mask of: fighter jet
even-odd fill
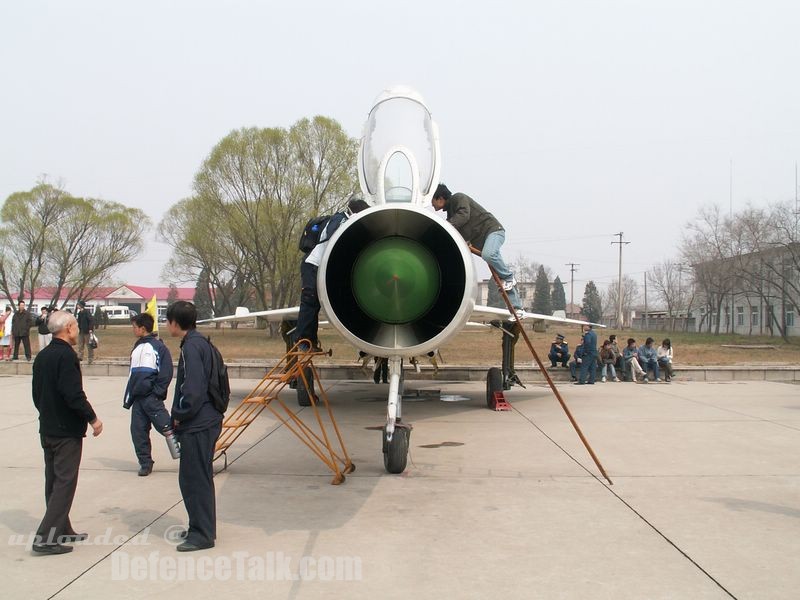
[[[384,466],[391,473],[401,473],[406,468],[411,428],[402,419],[403,359],[432,353],[471,322],[513,321],[515,317],[507,309],[476,305],[477,283],[471,250],[457,230],[431,208],[430,201],[439,180],[441,164],[438,128],[422,96],[406,86],[384,90],[374,101],[363,130],[358,157],[358,171],[361,191],[371,207],[346,220],[330,239],[318,270],[318,292],[322,309],[330,325],[361,352],[388,360],[389,388],[383,439]],[[212,320],[223,321],[263,317],[273,321],[297,318],[299,307],[253,312],[241,308],[233,315]],[[487,374],[487,400],[496,391],[510,386],[513,367],[504,363],[502,371],[494,366]],[[545,321],[563,324],[586,324],[577,320],[527,313],[526,322]],[[298,389],[298,395],[309,393],[304,389]]]

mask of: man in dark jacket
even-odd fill
[[[172,410],[172,417],[180,443],[179,485],[189,520],[185,541],[176,548],[182,552],[200,550],[213,547],[216,534],[215,494],[212,463],[216,441],[221,431],[222,415],[215,407],[208,393],[212,362],[210,343],[196,329],[197,312],[194,303],[183,301],[177,301],[168,307],[166,315],[168,328],[172,336],[182,338]]]
[[[26,358],[29,362],[31,359],[30,330],[34,323],[34,318],[26,308],[25,302],[19,299],[18,306],[18,310],[13,319],[12,328],[12,333],[14,340],[13,360],[18,360],[19,343],[22,342]]]
[[[89,341],[95,326],[94,319],[90,311],[86,309],[86,302],[82,300],[77,303],[77,314],[76,316],[79,328],[79,337],[78,352],[79,360],[83,361],[84,353],[84,347],[88,345],[88,363],[92,365],[94,357],[94,349]]]
[[[163,435],[171,429],[171,417],[164,404],[173,373],[172,357],[165,344],[153,333],[154,321],[150,314],[142,313],[132,318],[133,333],[137,339],[131,353],[130,371],[123,402],[124,408],[131,409],[131,435],[135,451],[140,465],[138,476],[147,476],[152,472],[153,462],[151,452],[150,429],[152,424],[158,433]]]
[[[448,222],[455,227],[468,243],[481,251],[481,256],[494,270],[503,283],[503,288],[507,293],[514,309],[522,310],[522,305],[516,286],[517,282],[513,274],[504,261],[500,251],[505,239],[505,230],[496,218],[470,197],[462,193],[452,194],[445,184],[439,184],[432,198],[432,206],[437,210],[446,210]]]
[[[82,378],[78,359],[72,347],[77,341],[78,331],[76,319],[66,311],[57,311],[49,318],[49,326],[53,336],[53,341],[38,354],[33,364],[32,395],[34,404],[39,412],[40,438],[45,460],[45,490],[46,512],[38,528],[32,551],[43,554],[63,554],[73,550],[63,542],[84,540],[88,535],[76,533],[69,519],[69,514],[76,489],[82,449],[82,441],[89,423],[96,438],[102,432],[103,426],[87,399],[82,387]]]

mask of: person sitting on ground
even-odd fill
[[[561,363],[562,367],[567,368],[569,359],[571,358],[567,344],[562,334],[557,334],[551,345],[548,357],[551,363],[551,367],[555,368],[557,363]]]
[[[648,382],[646,375],[639,362],[639,350],[636,345],[636,340],[630,337],[627,341],[627,345],[623,352],[624,369],[626,373],[630,374],[631,381],[636,382],[639,375],[641,375],[643,384]]]
[[[616,357],[612,349],[610,340],[606,340],[603,344],[600,354],[600,359],[602,364],[601,379],[602,383],[607,381],[607,372],[610,371],[610,375],[617,383],[619,380],[617,376],[614,364],[616,360]]]
[[[622,352],[619,347],[617,343],[615,334],[612,334],[609,336],[610,348],[614,354],[615,358],[614,365],[616,369],[621,371],[624,370],[622,355]]]
[[[571,375],[571,381],[577,381],[577,369],[581,368],[584,356],[585,350],[583,343],[584,339],[582,335],[580,342],[576,347],[575,352],[573,356],[573,360],[569,363],[569,367]]]
[[[669,382],[675,373],[672,365],[673,351],[670,339],[663,339],[662,345],[657,348],[657,363],[664,372],[664,377],[665,381]]]
[[[661,381],[660,376],[657,358],[657,353],[656,349],[653,345],[654,340],[652,337],[648,337],[644,345],[639,348],[638,359],[646,375],[649,369],[652,369],[655,381],[657,382]]]

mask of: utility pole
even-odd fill
[[[622,330],[624,323],[623,317],[622,296],[622,252],[623,244],[629,244],[629,241],[623,241],[623,232],[613,235],[619,237],[619,241],[612,241],[611,244],[619,244],[619,265],[618,288],[617,325]]]
[[[645,330],[649,330],[649,317],[648,313],[647,292],[647,271],[644,274],[644,295],[645,315],[644,326]]]
[[[570,267],[570,304],[574,309],[574,274],[578,269],[574,268],[580,265],[576,263],[566,263],[565,265]]]

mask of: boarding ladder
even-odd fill
[[[261,381],[223,421],[222,430],[215,447],[214,461],[224,457],[224,470],[228,467],[227,451],[238,438],[265,408],[270,410],[281,423],[307,446],[334,474],[332,485],[338,485],[344,482],[346,474],[352,472],[355,468],[345,448],[342,437],[333,415],[325,389],[319,384],[319,396],[314,391],[314,381],[320,382],[319,374],[313,362],[313,357],[324,355],[322,351],[313,349],[308,340],[299,340],[265,376]],[[299,417],[298,412],[289,407],[279,396],[284,387],[293,381],[307,392],[317,427],[317,432]],[[335,437],[334,441],[328,433],[328,426],[332,427]],[[329,421],[327,427],[323,420],[323,413],[327,413]],[[338,440],[338,452],[332,445]]]
[[[493,267],[487,263],[494,282],[497,286],[509,312],[518,326],[520,333],[551,390],[563,409],[568,419],[600,472],[609,484],[614,484],[606,472],[582,431],[533,346],[523,326],[522,322],[505,289],[502,281]],[[504,394],[501,398],[495,395],[493,399],[495,410],[510,410],[511,406],[505,399]],[[482,256],[480,250],[470,245],[470,251],[477,256]]]

